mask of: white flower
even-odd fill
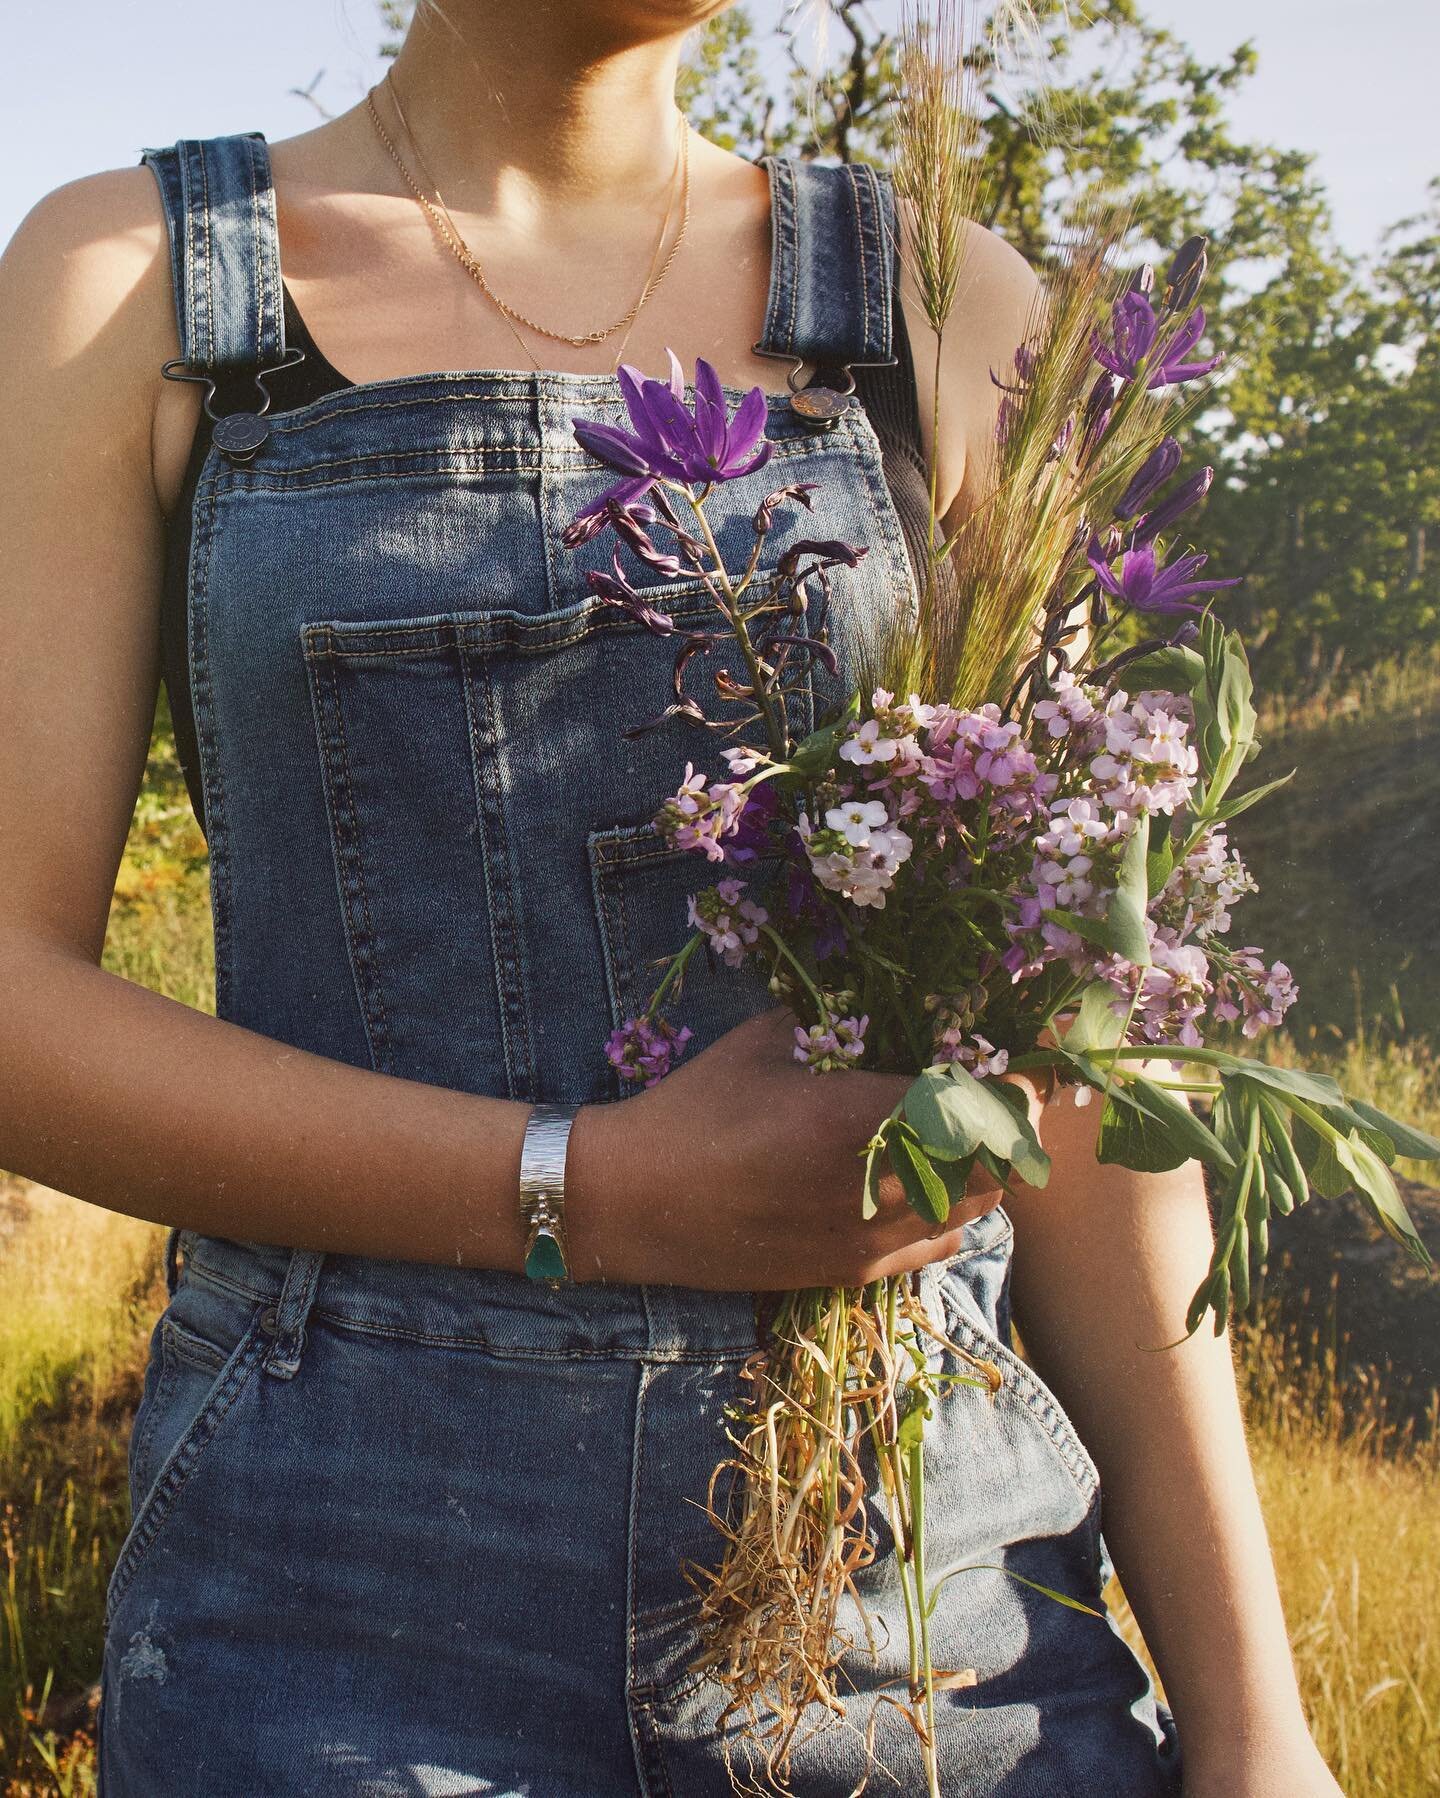
[[[829,808],[826,813],[826,823],[830,828],[843,834],[847,841],[857,847],[863,847],[869,842],[871,831],[889,823],[889,814],[884,804],[878,801],[853,800],[841,806]]]

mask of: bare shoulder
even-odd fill
[[[0,321],[8,338],[26,344],[25,365],[55,393],[84,392],[98,408],[112,403],[134,411],[138,397],[151,398],[160,362],[180,352],[170,283],[167,234],[157,186],[151,170],[139,164],[80,176],[50,190],[31,206],[0,255]],[[149,406],[134,421],[149,431]]]
[[[933,425],[931,400],[938,347],[940,384],[939,484],[940,510],[954,524],[956,504],[964,505],[968,477],[972,480],[995,428],[1000,394],[995,380],[1007,378],[1016,350],[1038,323],[1044,294],[1041,277],[1027,258],[1003,236],[975,220],[966,220],[961,264],[955,299],[938,345],[908,261],[902,276],[901,296],[915,357],[927,453]]]

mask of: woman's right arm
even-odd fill
[[[148,168],[98,173],[52,191],[30,211],[0,260],[0,934],[0,1166],[115,1211],[208,1234],[401,1260],[521,1269],[524,1238],[515,1195],[527,1105],[401,1079],[314,1054],[190,1007],[103,970],[101,958],[113,888],[145,763],[159,678],[158,613],[166,522],[157,497],[154,448],[161,363],[179,354],[163,216]],[[900,1079],[857,1073],[817,1078],[790,1061],[786,1017],[777,1011],[742,1026],[648,1094],[582,1111],[572,1134],[567,1210],[576,1276],[744,1289],[859,1280],[954,1252],[959,1226],[930,1239],[893,1184],[875,1223],[859,1222],[859,1148],[904,1087]],[[979,1183],[971,1216],[999,1197]]]

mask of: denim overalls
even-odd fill
[[[483,1793],[501,1798],[722,1798],[731,1788],[714,1722],[722,1696],[686,1668],[696,1646],[683,1559],[716,1565],[722,1540],[698,1508],[727,1445],[722,1410],[758,1340],[753,1294],[620,1284],[551,1289],[512,1273],[318,1253],[171,1230],[167,1282],[128,1452],[134,1518],[109,1584],[100,1739],[101,1798],[393,1798]],[[648,819],[710,742],[683,722],[625,738],[671,699],[671,651],[587,591],[606,544],[563,547],[562,528],[607,478],[573,443],[571,417],[622,419],[613,378],[479,370],[371,381],[261,419],[253,454],[210,448],[195,497],[189,581],[190,667],[208,826],[218,1014],[282,1042],[395,1076],[520,1100],[619,1100],[602,1046],[686,935],[684,895],[714,878],[703,859],[668,850]],[[948,1580],[931,1629],[935,1664],[977,1669],[977,1684],[941,1695],[939,1729],[946,1798],[1142,1798],[1179,1791],[1174,1723],[1113,1623],[1063,1607],[997,1570]],[[921,1294],[959,1342],[1003,1368],[999,1396],[956,1385],[927,1435],[928,1565],[998,1564],[1097,1606],[1107,1573],[1095,1466],[1052,1393],[1009,1347],[1010,1218],[1000,1207],[968,1227],[962,1252],[924,1272]],[[244,133],[144,152],[166,202],[183,354],[191,369],[236,377],[285,359],[274,201],[264,138]],[[876,174],[770,159],[774,254],[762,348],[830,366],[890,355],[892,197]],[[758,500],[783,482],[818,481],[814,514],[771,536],[772,556],[799,534],[864,541],[871,553],[834,593],[830,625],[843,670],[799,696],[800,727],[839,695],[861,644],[915,588],[873,427],[859,409],[817,433],[776,393],[770,404],[771,465],[722,493],[722,547],[741,560]],[[908,1668],[892,1538],[876,1496],[876,1558],[859,1583],[885,1649],[848,1656],[849,1715],[796,1752],[791,1780],[798,1798],[844,1798],[860,1776],[869,1708]],[[694,1053],[770,1000],[759,978],[694,963],[682,1000]],[[919,1790],[919,1750],[904,1720],[881,1706],[872,1790]],[[705,616],[702,590],[640,570],[652,597],[684,621]]]

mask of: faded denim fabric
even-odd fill
[[[682,1559],[715,1565],[721,1542],[698,1508],[726,1446],[724,1407],[757,1343],[754,1296],[658,1285],[537,1286],[518,1274],[318,1253],[172,1230],[168,1304],[156,1323],[128,1457],[134,1519],[109,1583],[100,1737],[100,1798],[403,1798],[485,1793],[505,1798],[721,1798],[730,1788],[714,1720],[720,1697],[687,1670],[696,1645]],[[252,461],[210,448],[195,500],[189,598],[191,672],[210,841],[218,1013],[279,1041],[408,1079],[523,1100],[624,1101],[601,1046],[686,936],[684,898],[715,870],[664,845],[648,818],[710,742],[678,722],[636,739],[620,735],[670,701],[671,652],[584,588],[606,547],[563,548],[561,528],[606,479],[572,442],[570,417],[621,418],[613,378],[477,371],[370,381],[274,415]],[[1171,1717],[1113,1624],[1060,1606],[1001,1572],[966,1571],[947,1582],[933,1623],[936,1664],[977,1669],[978,1682],[938,1701],[946,1798],[1148,1797],[1179,1792],[1179,1753]],[[923,1274],[921,1296],[963,1345],[1001,1365],[1000,1394],[955,1386],[926,1438],[930,1567],[995,1562],[1097,1606],[1107,1573],[1096,1468],[1052,1392],[1009,1348],[1010,1218],[999,1208],[969,1226],[963,1252]],[[145,151],[166,203],[183,352],[191,368],[235,376],[284,358],[278,251],[266,144],[256,132]],[[764,348],[828,365],[889,356],[891,190],[874,172],[819,169],[770,160],[775,242]],[[722,542],[743,554],[755,504],[782,482],[818,480],[814,512],[772,535],[772,557],[800,534],[865,541],[871,552],[836,591],[829,623],[843,666],[798,699],[799,727],[842,692],[864,642],[915,589],[873,429],[860,411],[816,435],[774,396],[772,465],[724,492]],[[874,1501],[877,1558],[859,1582],[885,1648],[848,1656],[851,1714],[796,1752],[796,1798],[842,1798],[858,1780],[869,1704],[906,1669],[904,1620],[883,1503]],[[758,977],[694,963],[679,1007],[699,1049],[771,1000]],[[920,1758],[908,1726],[883,1708],[877,1745],[905,1791],[918,1790]],[[649,594],[684,620],[704,615],[702,589],[640,574]]]

